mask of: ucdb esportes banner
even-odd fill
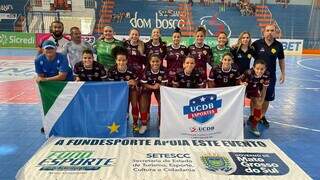
[[[220,88],[198,89],[187,89],[179,88],[161,87],[160,91],[161,93],[161,115],[160,138],[176,138],[199,139],[243,139],[243,107],[245,88],[245,86],[239,86]]]

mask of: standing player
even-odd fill
[[[251,130],[250,130],[255,136],[259,137],[260,133],[257,127],[258,123],[263,115],[262,108],[266,94],[267,88],[269,85],[269,74],[266,70],[266,62],[260,59],[257,59],[254,63],[253,68],[250,69],[245,72],[242,77],[241,80],[244,84],[247,84],[246,91],[246,96],[251,99],[250,107],[252,110],[250,116],[252,117],[251,124]]]
[[[113,47],[112,53],[113,55],[116,59],[116,65],[109,69],[108,74],[108,80],[113,81],[127,81],[129,85],[130,89],[129,90],[129,104],[130,102],[132,107],[133,127],[133,131],[137,132],[138,131],[139,131],[138,123],[139,113],[139,109],[138,102],[139,104],[138,97],[139,97],[137,84],[138,78],[136,74],[134,72],[127,64],[128,60],[127,59],[128,53],[127,51],[124,47],[118,46],[114,48]]]
[[[220,65],[218,66],[213,67],[210,72],[208,79],[208,86],[209,88],[220,87],[225,87],[234,86],[240,84],[240,77],[241,77],[239,72],[236,68],[232,66],[233,62],[233,57],[231,53],[225,53],[222,58],[222,61]]]
[[[213,61],[210,63],[213,65],[219,65],[222,59],[222,56],[226,53],[230,52],[230,47],[228,45],[228,41],[227,34],[224,32],[219,32],[217,38],[217,42],[218,42],[216,46],[212,47]]]
[[[88,49],[85,49],[82,54],[82,61],[79,62],[75,64],[74,68],[74,72],[76,79],[76,81],[101,81],[106,79],[107,75],[107,74],[103,65],[94,60],[94,58],[92,50]]]
[[[92,47],[89,42],[83,41],[81,39],[81,32],[79,28],[77,27],[73,27],[70,29],[71,41],[67,42],[63,48],[63,54],[67,55],[70,67],[73,69],[75,64],[78,62],[81,62],[82,58],[83,51],[86,49],[88,49],[92,51]]]
[[[43,51],[42,52],[43,42],[49,40],[55,42],[56,48],[56,52],[60,53],[63,51],[63,47],[66,43],[70,41],[70,39],[63,35],[64,27],[63,23],[61,21],[55,20],[57,21],[53,21],[50,26],[50,34],[41,39],[40,43],[38,46],[38,54],[41,54]]]
[[[195,69],[196,64],[195,60],[193,56],[188,56],[184,59],[183,66],[183,71],[178,72],[175,77],[173,81],[173,86],[179,88],[201,88],[205,85],[202,79],[202,75]]]
[[[172,35],[172,41],[173,41],[172,45],[168,46],[167,48],[167,52],[165,57],[164,60],[165,67],[167,68],[168,74],[168,86],[172,86],[172,82],[175,78],[177,72],[183,71],[183,62],[185,58],[188,53],[187,47],[183,45],[180,44],[181,38],[181,33],[179,28],[176,28]]]
[[[161,67],[161,61],[159,55],[154,54],[149,57],[149,65],[145,70],[141,79],[142,86],[140,103],[141,119],[142,125],[139,131],[140,134],[144,134],[147,129],[148,117],[150,106],[150,100],[153,92],[155,96],[158,103],[158,108],[159,120],[160,118],[160,85],[164,85],[168,82],[166,73],[165,69]]]
[[[200,72],[204,81],[207,79],[207,68],[206,64],[211,62],[212,58],[212,55],[211,48],[203,42],[206,36],[206,30],[202,27],[198,27],[198,28],[195,33],[195,43],[189,46],[188,51],[191,56],[195,56],[194,57],[196,61],[196,65],[195,69]]]
[[[129,32],[129,39],[126,41],[125,41],[124,45],[128,52],[128,66],[130,66],[137,74],[140,78],[143,72],[143,66],[147,65],[146,64],[144,53],[144,43],[139,39],[140,35],[139,30],[135,28],[132,28]]]
[[[274,100],[275,99],[275,95],[276,73],[276,62],[278,58],[278,60],[281,73],[280,76],[280,84],[284,83],[285,79],[285,63],[284,59],[285,59],[283,47],[281,43],[275,39],[275,31],[276,29],[274,25],[267,25],[264,30],[263,34],[264,38],[256,41],[251,45],[254,47],[255,53],[255,59],[262,59],[266,62],[267,66],[267,70],[270,74],[270,84],[268,87],[266,94],[265,100],[262,107],[262,113],[263,115],[261,121],[266,127],[269,127],[269,123],[265,117],[265,113],[267,112],[269,104],[269,102]]]
[[[104,67],[108,69],[115,65],[115,60],[111,53],[112,49],[117,46],[122,46],[123,44],[122,42],[114,38],[114,32],[112,27],[110,26],[105,26],[103,30],[103,33],[101,37],[97,40],[93,46],[94,50],[95,49],[97,56],[97,61],[102,64],[104,65]]]
[[[159,28],[155,28],[152,30],[151,39],[146,43],[145,44],[145,50],[144,54],[148,57],[153,54],[156,54],[160,56],[161,60],[162,61],[166,54],[166,43],[162,41],[161,36],[160,30]]]
[[[250,69],[250,65],[252,60],[253,60],[254,50],[252,46],[251,45],[251,38],[250,33],[245,31],[241,33],[235,46],[231,48],[231,52],[234,57],[234,63],[238,69],[241,75],[242,74],[247,70]]]

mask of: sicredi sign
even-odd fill
[[[7,32],[0,32],[0,43],[1,47],[14,48],[34,48],[35,46],[35,34],[33,33],[25,33]]]

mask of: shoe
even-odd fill
[[[250,125],[251,125],[253,120],[254,120],[254,116],[250,115],[247,121],[247,124]]]
[[[139,130],[139,134],[144,134],[146,132],[147,128],[148,127],[144,125],[142,126],[141,126]]]
[[[45,132],[43,126],[40,130],[40,131],[43,135]]]
[[[268,127],[269,129],[270,125],[266,118],[264,117],[266,116],[263,116],[260,121],[267,129]]]
[[[261,135],[258,129],[256,128],[251,127],[250,132],[257,137],[261,137],[259,136]]]
[[[133,132],[139,132],[139,128],[140,129],[138,125],[133,125]]]

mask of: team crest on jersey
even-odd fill
[[[204,168],[209,171],[214,173],[221,174],[230,174],[236,171],[236,166],[231,158],[228,158],[228,156],[224,156],[216,153],[211,153],[209,154],[208,154],[200,156],[201,161]]]
[[[163,77],[161,76],[159,76],[158,79],[160,81],[162,81]]]
[[[276,53],[276,49],[272,48],[271,50],[272,54],[275,54]]]
[[[130,80],[130,76],[128,75],[126,76],[125,77],[126,80]]]
[[[99,77],[99,73],[97,72],[95,72],[94,75],[95,77]]]
[[[205,55],[207,55],[207,51],[204,50],[203,53]]]
[[[189,101],[189,105],[184,106],[183,109],[183,114],[188,116],[188,119],[192,119],[197,122],[203,124],[201,123],[205,123],[214,117],[214,115],[218,113],[218,108],[221,108],[222,100],[223,99],[217,99],[217,95],[215,94],[206,94],[208,95],[204,95],[196,97],[190,100]]]
[[[184,55],[184,51],[181,50],[180,54],[183,55]]]
[[[114,44],[112,44],[111,49],[112,49],[117,46]]]
[[[248,59],[251,59],[253,57],[251,56],[253,55],[249,54],[247,55]]]

